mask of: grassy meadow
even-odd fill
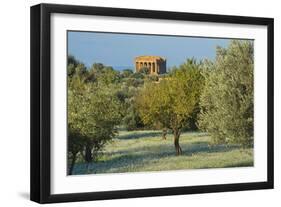
[[[118,136],[109,143],[106,146],[97,161],[87,164],[80,158],[74,166],[73,174],[85,174],[108,173],[142,172],[149,171],[161,171],[187,169],[225,168],[230,167],[240,167],[253,166],[253,148],[241,148],[236,145],[211,145],[211,138],[208,134],[200,132],[183,132],[180,138],[180,145],[183,152],[181,156],[176,156],[173,141],[173,135],[169,133],[166,140],[162,139],[162,132],[154,130],[145,130],[141,131],[120,131]]]

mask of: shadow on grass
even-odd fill
[[[98,173],[112,173],[116,172],[120,173],[124,172],[135,171],[150,163],[157,162],[159,159],[176,157],[175,152],[173,145],[156,145],[152,146],[144,146],[135,148],[131,148],[128,150],[122,150],[111,153],[105,153],[105,156],[110,159],[103,161],[94,162],[90,164],[88,169],[86,168],[87,164],[77,164],[74,170],[74,174],[85,174],[89,173],[93,174]],[[201,141],[191,143],[184,143],[180,145],[183,151],[182,156],[189,156],[200,153],[205,153],[209,154],[214,153],[231,151],[240,147],[236,146],[229,146],[221,145],[209,146],[207,142]],[[233,165],[225,166],[226,167],[231,167],[248,166],[252,164],[243,162],[237,165],[239,163],[234,163]]]
[[[190,155],[200,153],[209,153],[226,152],[231,151],[235,149],[239,149],[241,147],[234,145],[229,146],[223,145],[219,145],[209,146],[208,143],[209,142],[199,141],[192,144],[186,144],[186,145],[183,151],[183,154],[188,155]],[[183,150],[183,147],[182,148]]]
[[[145,132],[139,131],[135,133],[126,134],[117,136],[119,137],[117,138],[123,140],[132,139],[146,138],[149,137],[160,137],[162,136],[162,132],[156,131],[151,131]]]
[[[157,137],[162,138],[162,131],[146,131],[138,130],[140,131],[135,131],[131,133],[124,134],[120,134],[117,138],[122,140],[133,139],[145,138],[152,137]],[[180,136],[190,136],[194,138],[197,137],[202,137],[207,136],[207,133],[199,132],[192,132],[194,131],[188,132],[182,132],[182,135]],[[170,131],[169,130],[166,136],[173,136],[173,133]]]
[[[148,146],[146,147],[132,148],[129,150],[124,150],[113,153],[105,153],[105,156],[111,157],[110,159],[103,161],[94,162],[90,164],[87,172],[87,164],[80,164],[76,165],[74,170],[74,174],[84,174],[91,173],[89,174],[104,173],[110,173],[117,172],[119,173],[131,171],[137,171],[131,168],[139,168],[151,162],[157,161],[162,158],[175,156],[175,152],[171,150],[171,147],[167,146],[156,147],[154,146]]]

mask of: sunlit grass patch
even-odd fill
[[[182,134],[180,138],[180,143],[183,153],[181,156],[176,156],[173,141],[173,134],[168,134],[166,140],[162,140],[161,131],[144,130],[146,131],[121,131],[115,139],[107,145],[98,161],[89,164],[81,163],[76,164],[74,168],[74,174],[101,173],[115,173],[134,172],[157,171],[195,169],[217,168],[253,166],[253,148],[240,148],[234,145],[227,146],[225,145],[210,145],[212,139],[206,133],[194,132],[187,132]]]

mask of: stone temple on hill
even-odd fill
[[[166,73],[166,59],[159,56],[139,56],[135,58],[135,68],[136,72],[138,72],[143,68],[148,68],[150,76],[151,75],[157,75]]]

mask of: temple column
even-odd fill
[[[157,74],[159,74],[159,67],[157,63],[157,61],[155,61],[155,64],[156,68],[155,66]]]

